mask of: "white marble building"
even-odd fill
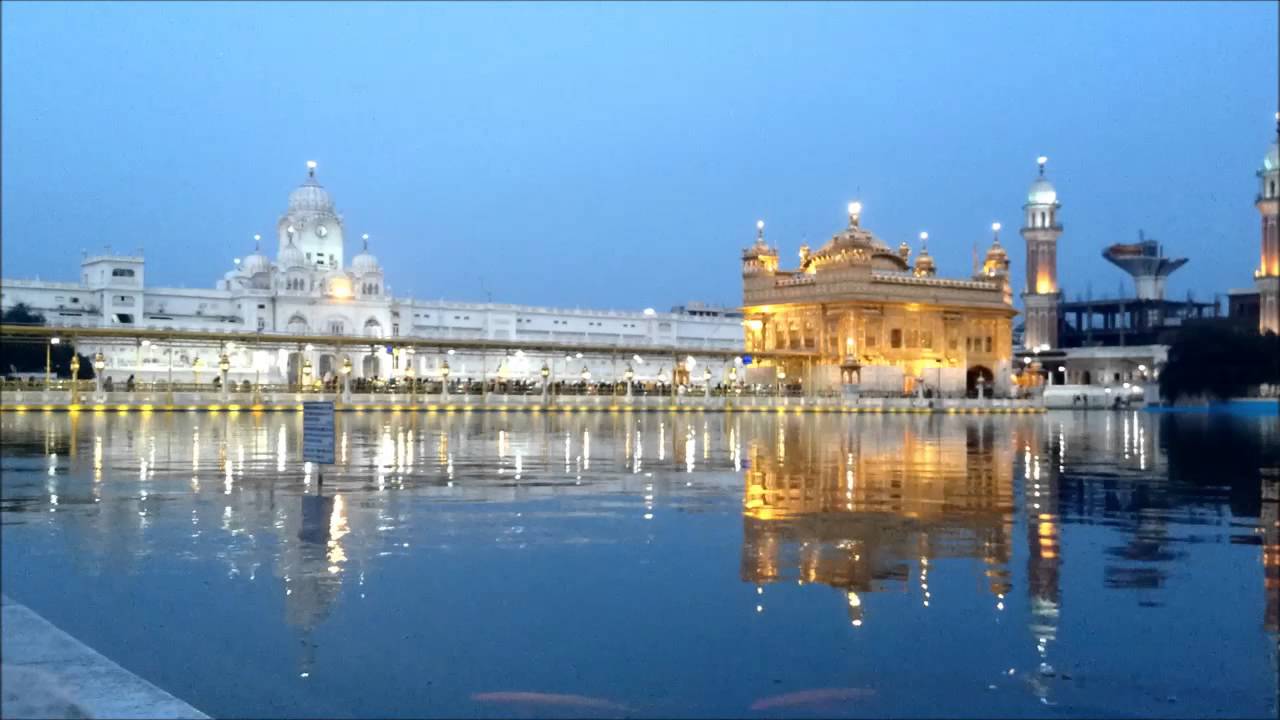
[[[309,162],[306,180],[290,193],[287,208],[278,220],[275,259],[262,253],[261,241],[210,289],[150,287],[145,284],[145,261],[141,254],[83,255],[79,281],[0,280],[0,306],[6,309],[23,302],[55,326],[172,329],[260,333],[267,347],[272,333],[316,336],[314,347],[282,346],[270,350],[191,344],[171,348],[137,342],[80,342],[81,353],[102,350],[107,358],[106,374],[119,380],[132,375],[145,382],[179,371],[186,382],[203,367],[205,380],[212,379],[221,352],[229,352],[232,379],[282,383],[309,359],[318,378],[336,370],[338,352],[323,345],[327,336],[362,336],[374,340],[368,352],[350,353],[356,377],[401,375],[408,363],[386,349],[396,338],[477,339],[677,348],[696,359],[699,350],[734,351],[744,347],[740,312],[690,303],[672,312],[590,310],[424,300],[392,296],[379,260],[369,251],[368,235],[361,236],[358,253],[346,261],[346,224],[328,191],[317,181],[315,162]],[[519,353],[467,354],[460,350],[448,359],[453,378],[479,378],[482,373],[534,379],[545,361],[557,378],[577,380],[585,366],[598,379],[612,378],[630,363],[638,380],[672,376],[671,358],[564,357]],[[420,376],[433,376],[445,357],[419,354],[412,359]]]

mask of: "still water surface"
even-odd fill
[[[118,662],[214,716],[894,716],[1276,716],[1280,529],[1276,528],[1280,431],[1276,419],[1095,413],[1011,417],[590,414],[352,414],[338,416],[338,464],[323,472],[299,462],[301,417],[293,414],[5,414],[1,417],[3,590]]]

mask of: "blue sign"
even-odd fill
[[[749,355],[744,355],[741,357],[743,365],[748,365],[752,364],[752,357]]]

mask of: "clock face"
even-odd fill
[[[326,236],[328,231],[327,232],[327,227],[323,225],[319,225],[316,229],[316,235],[322,238]]]

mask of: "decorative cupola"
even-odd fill
[[[918,277],[933,277],[936,273],[936,266],[934,260],[927,250],[928,232],[921,232],[919,236],[922,244],[921,250],[915,261],[914,270],[914,275]]]
[[[758,220],[756,224],[757,234],[754,244],[743,252],[743,275],[750,275],[761,273],[774,273],[778,267],[778,258],[776,248],[770,248],[764,240],[764,220]]]
[[[1008,256],[999,239],[999,232],[1002,225],[998,222],[992,223],[993,242],[986,254],[982,269],[982,275],[988,277],[1007,277],[1009,268]]]

